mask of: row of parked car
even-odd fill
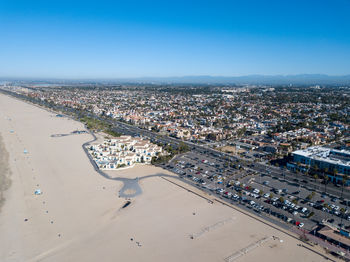
[[[270,198],[270,193],[265,193],[262,197],[266,198],[265,202],[273,205],[278,208],[280,208],[287,211],[295,216],[300,213],[306,217],[308,217],[311,212],[308,208],[300,206],[288,200],[286,200],[282,203],[278,197]],[[325,204],[323,199],[315,202],[313,202],[303,199],[299,202],[303,204],[308,204],[312,207],[318,210],[321,210],[325,212],[330,213],[347,220],[350,221],[350,211],[346,209],[342,214],[340,207],[334,204],[325,205]],[[271,189],[273,192],[282,196],[281,192],[285,193],[288,191],[284,189],[276,190],[278,189]],[[252,189],[251,196],[255,197],[257,195],[254,193],[259,193],[259,189]],[[288,197],[292,199],[300,200],[299,198],[294,196],[290,195]],[[332,203],[336,201],[336,199],[332,199]],[[267,182],[263,184],[268,184],[268,180]]]
[[[295,196],[295,195],[299,195],[300,191],[290,192],[292,193],[288,194],[288,190],[285,188],[281,189],[273,188],[270,190],[274,193],[279,195],[283,197],[288,195],[288,198],[295,198],[299,202],[303,204],[308,204],[318,210],[321,210],[325,212],[330,213],[337,216],[350,221],[350,211],[346,209],[342,214],[341,208],[335,204],[339,199],[335,197],[331,197],[330,200],[334,203],[325,206],[325,202],[323,199],[315,202]],[[305,208],[301,208],[295,204],[292,203],[287,205],[288,201],[282,205],[274,203],[276,199],[272,199],[272,204],[273,202],[276,206],[287,210],[294,215],[297,215],[298,211],[302,213],[307,216],[311,213]],[[269,185],[269,181],[264,181],[263,184],[267,186]],[[265,193],[263,197],[267,198],[269,197],[269,193]],[[346,200],[344,200],[339,203],[344,204],[348,204]],[[322,194],[321,197],[325,199],[328,195]]]
[[[277,198],[276,197],[271,199],[266,199],[264,202],[272,205],[276,207],[284,210],[294,215],[295,216],[299,214],[299,213],[302,214],[307,217],[310,213],[310,211],[305,207],[300,206],[293,203],[288,200],[284,200],[284,202],[282,202]]]
[[[264,205],[259,204],[252,200],[250,200],[245,197],[241,197],[236,194],[233,194],[231,198],[235,201],[239,201],[246,204],[248,208],[252,208],[255,212],[259,213],[264,212],[268,214],[272,215],[281,219],[288,223],[290,223],[296,225],[301,228],[302,227],[304,226],[304,223],[301,223],[301,222],[286,216],[280,213],[274,211],[269,208],[264,206]]]
[[[303,228],[304,224],[300,222],[286,216],[278,212],[275,212],[269,208],[257,203],[253,200],[249,199],[248,196],[252,197],[256,199],[261,198],[261,193],[259,189],[255,188],[251,188],[247,186],[242,188],[238,186],[238,183],[231,187],[237,191],[237,192],[241,192],[241,197],[237,194],[233,194],[229,191],[225,191],[223,188],[219,188],[215,189],[215,193],[223,195],[222,196],[244,204],[249,208],[251,208],[255,211],[259,213],[263,211],[269,213],[278,217],[287,222],[295,223],[299,226]],[[288,200],[284,200],[284,202],[280,202],[280,198],[276,197],[270,198],[270,193],[266,193],[262,196],[265,198],[265,203],[270,204],[277,208],[280,208],[287,211],[295,216],[299,214],[299,213],[306,217],[311,213],[308,208],[297,205]]]
[[[324,200],[318,200],[320,201],[312,202],[307,203],[312,207],[318,210],[323,210],[321,211],[326,212],[337,216],[347,220],[350,221],[350,211],[347,209],[344,210],[344,212],[341,212],[341,208],[338,206],[334,204],[330,204],[330,205],[325,203]]]

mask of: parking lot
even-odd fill
[[[175,157],[171,163],[162,166],[180,175],[180,177],[205,191],[214,194],[228,202],[237,204],[242,208],[255,213],[274,223],[287,228],[295,226],[308,230],[312,230],[317,224],[326,219],[330,222],[336,225],[342,224],[345,226],[350,226],[350,209],[348,200],[343,201],[328,195],[319,193],[301,180],[295,178],[294,181],[287,181],[280,177],[275,176],[269,172],[257,172],[241,165],[239,160],[231,159],[230,163],[225,160],[217,160],[217,158],[202,154],[190,152],[183,155]]]
[[[319,193],[313,190],[312,187],[303,184],[300,180],[296,179],[292,183],[276,177],[272,176],[267,176],[259,175],[254,181],[257,186],[263,186],[268,189],[276,191],[280,190],[281,192],[279,194],[283,197],[294,199],[297,203],[305,205],[310,206],[315,214],[315,218],[319,221],[323,219],[334,219],[340,223],[341,219],[342,213],[344,214],[343,218],[348,221],[349,217],[349,209],[348,202],[341,201],[337,198],[324,193]],[[264,185],[264,181],[268,181],[268,185]],[[320,213],[317,211],[323,211]]]

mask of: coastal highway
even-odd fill
[[[142,178],[131,179],[125,178],[112,177],[101,171],[97,167],[90,157],[89,158],[98,173],[104,177],[104,178],[123,182],[123,186],[119,193],[120,197],[127,198],[142,194],[142,190],[139,184],[139,180],[148,178],[156,176],[160,177],[164,179],[172,178],[170,182],[175,184],[180,187],[192,193],[196,194],[195,190],[182,186],[182,183],[177,183],[176,179],[193,186],[197,186],[191,181],[185,181],[181,178],[176,176],[168,175],[160,173]],[[289,229],[290,225],[281,222],[265,214],[261,214],[260,218],[263,218],[264,220],[259,219],[258,215],[252,215],[250,210],[249,210],[244,206],[228,205],[232,208],[238,211],[246,214],[253,218],[258,220],[273,228],[280,230],[280,227],[284,229]],[[223,162],[222,158],[226,158],[225,154],[216,151],[211,155],[210,150],[196,146],[192,149],[192,153],[200,155],[202,159],[205,158],[205,155],[210,155],[214,160],[214,156],[219,162]],[[123,124],[115,123],[116,126],[121,126],[125,133],[128,129],[131,132],[139,132],[139,130]],[[89,156],[86,147],[90,143],[95,141],[96,137],[92,133],[93,139],[82,146],[85,152]],[[233,201],[222,199],[215,200],[223,205],[227,205],[226,203],[232,204]],[[161,138],[165,141],[170,141],[176,145],[177,145],[178,141],[173,141],[173,139]],[[213,198],[200,193],[201,196],[211,201]],[[151,133],[149,137],[152,138],[157,138],[157,134]],[[210,194],[212,193],[209,190],[200,188]],[[56,106],[52,107],[48,107],[57,110]],[[129,190],[131,194],[127,194]],[[69,108],[68,111],[72,111]],[[278,225],[279,227],[274,226]],[[294,237],[293,235],[290,236]]]
[[[238,156],[235,156],[206,147],[202,145],[198,145],[191,142],[181,140],[166,136],[160,136],[159,134],[122,122],[115,120],[104,119],[98,118],[101,120],[107,121],[113,125],[113,130],[117,132],[134,136],[141,135],[150,138],[154,142],[173,145],[172,146],[176,148],[181,141],[191,149],[191,151],[196,153],[203,158],[207,155],[213,158],[229,161],[239,161],[241,165],[246,164],[246,168],[256,172],[267,173],[272,176],[280,177],[290,182],[295,182],[294,179],[298,179],[301,184],[301,181],[308,181],[302,185],[312,191],[317,191],[321,193],[325,191],[325,186],[321,184],[320,180],[316,181],[310,177],[303,174],[298,174],[289,170],[257,162],[257,163]],[[339,198],[342,197],[350,199],[350,191],[346,189],[342,190],[331,183],[329,183],[326,188],[328,194],[335,196]]]
[[[54,104],[31,97],[20,94],[4,89],[0,89],[2,93],[16,97],[23,100],[49,108],[55,111],[60,111],[72,116],[78,120],[82,117],[89,117],[104,121],[111,125],[112,125],[112,130],[126,135],[147,137],[153,142],[167,144],[169,144],[176,149],[181,141],[188,146],[192,152],[194,152],[202,157],[209,156],[218,160],[233,161],[239,161],[241,165],[250,170],[262,173],[267,173],[273,176],[280,177],[292,182],[297,178],[301,181],[306,179],[307,183],[304,186],[310,189],[310,191],[317,190],[315,191],[324,192],[324,186],[319,181],[315,181],[309,177],[301,174],[297,174],[288,170],[268,165],[264,163],[253,163],[253,161],[237,156],[233,156],[229,154],[201,145],[196,144],[188,141],[183,141],[172,137],[159,135],[158,133],[144,129],[138,127],[109,117],[104,117],[98,116],[89,112],[77,110],[72,108]],[[350,190],[344,189],[339,188],[329,183],[327,186],[327,192],[335,196],[340,197],[342,196],[350,200]]]

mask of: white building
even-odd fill
[[[342,181],[342,175],[350,175],[350,151],[344,150],[339,150],[323,147],[318,146],[314,146],[303,150],[298,150],[293,153],[293,158],[295,163],[299,163],[311,167],[316,166],[320,169],[327,169],[330,171],[337,170],[338,175],[334,176],[330,175],[329,176],[332,181],[337,183]],[[347,181],[346,184],[349,185],[350,181]]]
[[[129,136],[121,136],[121,137],[110,139],[105,140],[102,144],[97,144],[89,146],[88,149],[89,152],[95,162],[100,169],[108,170],[115,169],[125,166],[132,166],[136,163],[151,163],[152,157],[162,153],[162,148],[154,144],[147,140],[142,139]]]

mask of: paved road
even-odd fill
[[[76,118],[79,118],[85,116],[91,117],[96,119],[104,121],[112,125],[114,130],[125,134],[134,135],[140,135],[148,137],[158,142],[170,144],[175,148],[182,141],[180,140],[167,136],[163,136],[148,130],[142,129],[136,126],[110,118],[103,118],[88,112],[84,112],[60,105],[50,104],[44,101],[39,100],[9,91],[9,90],[0,89],[0,92],[36,104],[47,107],[53,110],[65,112],[72,115]],[[287,180],[293,180],[296,176],[300,179],[305,179],[309,181],[309,187],[320,192],[324,191],[324,185],[322,185],[318,182],[313,181],[304,175],[298,176],[298,174],[292,173],[287,170],[281,170],[275,167],[269,166],[263,163],[256,163],[249,169],[261,172],[265,172],[269,169],[272,174],[280,177],[284,175]],[[235,160],[237,159],[249,163],[252,161],[238,156],[234,156],[223,152],[220,152],[214,149],[187,141],[183,141],[183,142],[189,146],[192,151],[212,157],[219,161],[220,160]],[[341,195],[341,190],[330,184],[327,187],[327,192],[338,197]],[[343,194],[344,198],[350,199],[350,191],[345,187]]]

